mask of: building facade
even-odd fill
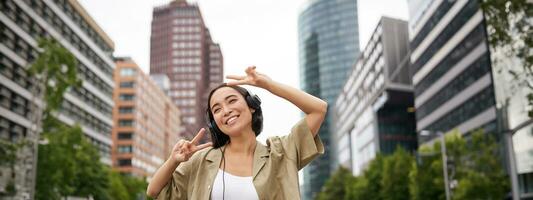
[[[183,123],[185,128],[182,134],[186,137],[191,137],[198,132],[200,128],[205,126],[205,111],[207,107],[205,100],[211,86],[222,83],[223,75],[223,58],[219,44],[214,43],[208,30],[205,25],[200,11],[198,5],[194,4],[190,4],[183,0],[178,0],[162,6],[154,8],[153,15],[151,38],[150,73],[159,74],[166,74],[170,80],[170,87],[169,94],[173,101],[180,109]]]
[[[409,50],[408,29],[406,21],[386,17],[382,17],[374,31],[367,45],[364,49],[353,67],[345,84],[335,104],[335,131],[333,135],[335,140],[335,152],[338,156],[337,163],[352,170],[353,175],[360,175],[372,159],[379,153],[387,155],[393,153],[398,146],[410,151],[416,149],[417,145],[415,122],[413,91],[411,84],[409,70],[409,59],[408,54]]]
[[[325,100],[331,105],[333,105],[347,77],[347,73],[353,64],[359,52],[359,40],[357,11],[357,0],[341,0],[337,1],[319,0],[309,0],[303,5],[298,18],[299,59],[300,71],[300,84],[302,89],[306,92]],[[320,190],[325,181],[331,173],[334,156],[330,148],[331,144],[332,114],[329,112],[319,132],[326,147],[326,153],[321,156],[304,168],[304,179],[302,189],[304,199],[312,199]]]
[[[507,137],[504,133],[519,128],[511,139],[513,140],[516,162],[507,166],[508,172],[513,164],[517,167],[520,191],[520,198],[533,198],[533,167],[532,145],[533,139],[530,119],[527,115],[527,94],[532,92],[526,87],[520,87],[518,82],[525,82],[529,80],[515,79],[507,70],[513,70],[519,74],[525,64],[515,57],[509,57],[504,48],[490,47],[487,41],[487,28],[483,12],[480,8],[479,1],[474,0],[456,1],[435,0],[429,3],[420,3],[416,0],[409,0],[411,16],[419,16],[410,20],[411,65],[415,90],[415,101],[417,124],[417,131],[427,130],[431,132],[447,132],[455,128],[466,137],[474,130],[481,128],[488,134],[493,134],[501,143],[502,152],[509,147],[503,139]],[[504,155],[502,160],[509,160],[508,156]]]
[[[0,138],[4,140],[17,141],[24,139],[33,142],[34,146],[27,146],[18,153],[15,173],[3,170],[0,176],[0,193],[5,192],[6,185],[13,184],[16,192],[12,198],[19,199],[32,199],[34,194],[36,167],[36,151],[38,136],[40,112],[43,108],[43,102],[39,97],[38,86],[35,80],[25,72],[30,63],[38,56],[37,39],[41,37],[49,37],[55,39],[65,48],[73,54],[78,61],[78,77],[84,82],[80,88],[73,89],[65,93],[64,100],[56,116],[61,121],[69,125],[79,124],[87,137],[99,150],[101,157],[101,162],[111,166],[111,145],[112,109],[114,105],[112,98],[112,94],[114,86],[112,75],[114,68],[114,63],[111,56],[114,49],[114,43],[101,29],[76,0],[8,0],[0,2],[0,88],[1,92],[0,121]]]
[[[115,58],[116,64],[116,68],[114,76],[116,86],[113,98],[116,105],[113,110],[113,120],[115,125],[112,132],[113,140],[112,157],[113,163],[113,167],[122,173],[139,177],[146,177],[149,179],[168,157],[173,146],[178,140],[179,133],[181,124],[179,111],[172,101],[150,77],[144,73],[132,59],[127,57]]]

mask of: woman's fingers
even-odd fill
[[[209,143],[205,143],[197,146],[196,145],[195,152],[211,146],[212,146],[212,142],[207,142]]]
[[[249,82],[245,80],[240,80],[236,81],[233,81],[226,83],[228,86],[239,85],[249,84]]]
[[[246,76],[232,75],[227,75],[226,78],[229,79],[238,80],[242,80],[246,78]]]
[[[198,143],[200,140],[205,134],[205,129],[203,128],[201,128],[197,135],[192,139],[191,143],[194,144],[198,144]]]

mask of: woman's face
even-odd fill
[[[222,87],[215,91],[211,97],[209,104],[210,106],[211,112],[217,125],[220,130],[230,136],[235,136],[239,134],[248,129],[252,130],[251,125],[252,117],[252,113],[253,109],[249,108],[243,96],[236,90],[230,87]]]

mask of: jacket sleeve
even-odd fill
[[[324,153],[324,147],[319,135],[318,134],[314,137],[309,128],[304,117],[296,124],[292,128],[290,134],[286,136],[278,137],[271,138],[270,143],[276,143],[281,144],[285,155],[296,163],[298,170],[302,169],[314,159],[318,156]]]
[[[191,166],[194,160],[192,158],[188,161],[180,164],[177,168],[172,175],[172,178],[168,182],[166,186],[162,189],[156,199],[159,200],[186,200],[188,195],[187,191],[187,187],[190,179],[191,170]]]

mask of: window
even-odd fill
[[[132,81],[128,81],[126,82],[120,82],[120,88],[133,88],[135,85],[136,84]]]
[[[122,68],[120,72],[120,75],[123,76],[132,76],[136,74],[136,70],[132,68]]]
[[[118,140],[129,140],[133,138],[133,133],[131,132],[119,132],[118,135]]]
[[[125,146],[121,145],[119,145],[118,148],[118,152],[121,153],[131,153],[132,151],[132,146],[130,145]]]
[[[135,99],[135,95],[131,94],[120,94],[119,99],[123,101],[131,101]]]
[[[124,114],[132,113],[136,110],[132,107],[130,106],[126,107],[119,107],[119,113]]]
[[[122,127],[132,127],[134,124],[133,120],[119,120],[119,126]]]
[[[131,159],[119,159],[118,161],[118,165],[121,166],[131,166]]]

